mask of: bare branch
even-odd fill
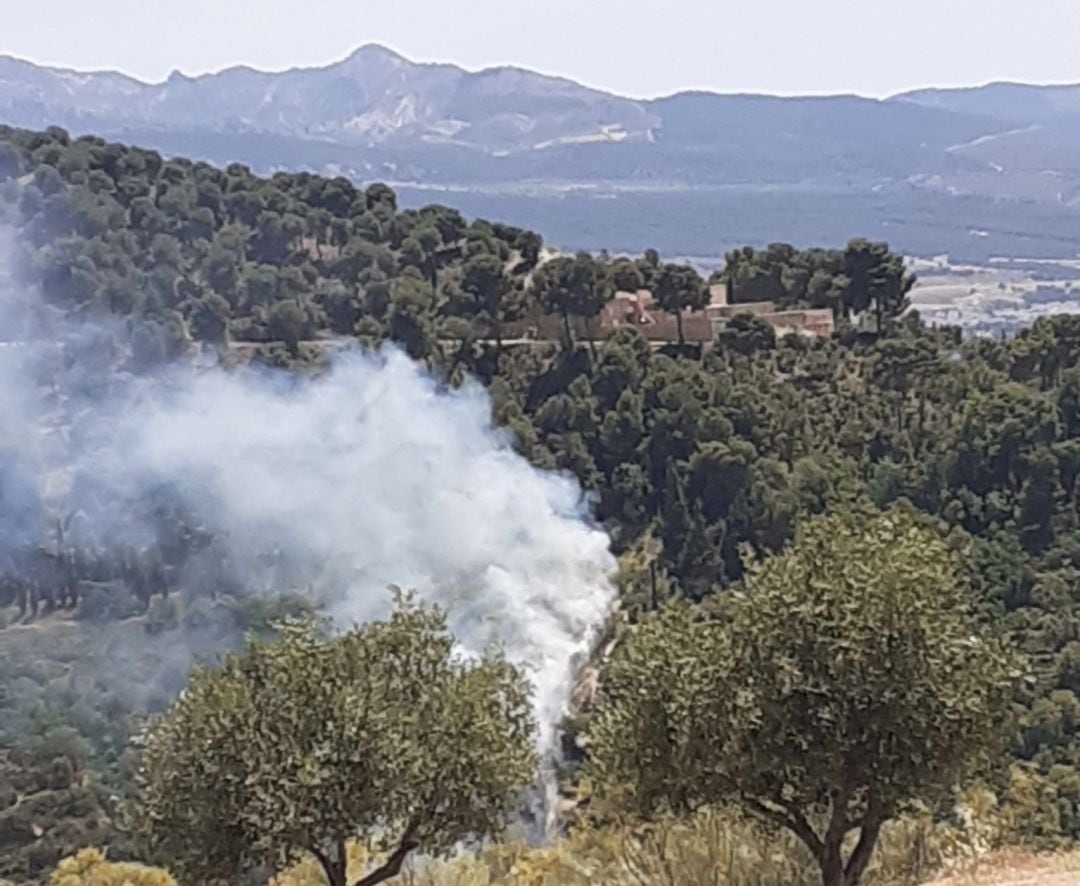
[[[786,811],[782,811],[751,797],[744,797],[744,801],[748,808],[769,820],[779,824],[795,834],[817,858],[821,857],[824,845],[800,810],[792,804],[781,804]]]
[[[845,880],[846,886],[858,886],[861,879],[869,863],[881,830],[881,821],[874,819],[865,820],[861,826],[859,839],[845,867]]]
[[[397,847],[384,864],[353,884],[353,886],[375,886],[400,874],[403,865],[409,854],[420,846],[420,842],[416,838],[416,834],[419,828],[419,819],[413,819],[406,829]]]
[[[313,856],[317,859],[323,869],[329,883],[333,886],[338,886],[341,882],[338,876],[335,863],[326,854],[317,848],[313,848],[309,850]]]
[[[830,822],[826,833],[825,842],[827,846],[839,846],[849,830],[848,805],[851,794],[850,788],[845,786],[830,792],[831,812]]]
[[[877,790],[871,787],[868,798],[866,811],[860,824],[860,837],[845,867],[845,886],[857,886],[866,870],[878,839],[882,824],[888,816],[888,810],[884,808]]]

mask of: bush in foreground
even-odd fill
[[[711,611],[678,604],[636,628],[618,649],[602,683],[602,694],[589,735],[592,774],[603,800],[647,817],[665,813],[684,814],[719,803],[736,802],[749,812],[796,835],[817,862],[824,886],[858,886],[885,825],[921,802],[930,808],[947,801],[986,763],[1002,757],[1003,726],[1019,673],[1019,662],[1004,642],[983,629],[973,616],[964,563],[937,534],[904,508],[887,511],[822,517],[806,522],[784,553],[750,569],[743,590],[723,595]]]
[[[72,857],[62,861],[47,882],[47,886],[176,886],[176,881],[165,871],[140,865],[108,862],[103,853],[96,849],[84,849]]]
[[[527,684],[522,674],[497,653],[471,663],[457,659],[443,613],[403,599],[389,621],[366,624],[334,639],[322,639],[310,624],[287,625],[278,644],[251,643],[243,654],[230,656],[220,669],[197,671],[189,688],[148,734],[141,772],[142,796],[137,815],[139,829],[153,851],[168,860],[183,882],[234,883],[255,870],[282,871],[306,856],[315,859],[329,886],[348,886],[348,841],[362,839],[387,852],[379,866],[355,882],[360,886],[372,886],[396,876],[414,849],[433,856],[449,851],[463,839],[497,834],[517,796],[534,779],[533,725]]]

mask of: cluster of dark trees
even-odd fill
[[[907,306],[906,297],[916,280],[905,271],[903,258],[890,252],[886,244],[858,239],[850,242],[845,250],[819,249],[798,250],[787,244],[772,244],[762,251],[747,247],[727,254],[722,278],[727,281],[735,302],[773,301],[781,308],[797,307],[830,308],[839,317],[846,319],[865,313],[874,316],[874,329],[881,329],[885,321],[902,312]]]
[[[514,431],[520,451],[538,466],[568,470],[597,495],[597,510],[619,553],[640,552],[652,565],[624,588],[629,611],[645,613],[670,596],[706,601],[744,577],[747,562],[778,553],[808,518],[856,503],[884,507],[906,499],[947,538],[973,545],[975,583],[983,617],[1008,629],[1037,664],[1037,680],[1025,690],[1013,753],[1040,771],[1062,834],[1080,836],[1080,482],[1080,318],[1046,318],[1009,341],[962,340],[957,330],[927,328],[905,308],[912,279],[885,246],[858,240],[843,250],[748,249],[729,255],[723,275],[736,300],[834,308],[839,326],[831,338],[783,337],[750,315],[735,316],[707,349],[673,344],[657,350],[629,327],[585,348],[561,344],[504,345],[500,330],[535,301],[566,318],[595,315],[613,290],[649,286],[669,311],[701,306],[703,282],[691,269],[664,263],[654,252],[632,260],[575,255],[546,261],[540,236],[436,206],[401,212],[391,189],[299,173],[260,179],[238,165],[222,170],[94,139],[0,129],[0,212],[18,232],[20,280],[66,312],[118,315],[129,322],[114,331],[136,372],[180,355],[195,341],[227,350],[230,342],[255,342],[264,358],[297,367],[309,360],[306,342],[342,335],[369,346],[391,340],[453,382],[466,372],[488,385],[496,421]]]
[[[0,187],[22,230],[24,278],[38,282],[51,302],[68,310],[110,312],[143,320],[133,340],[135,362],[143,365],[174,357],[189,339],[220,345],[232,341],[283,343],[295,357],[300,342],[329,334],[353,336],[370,343],[393,338],[419,359],[443,355],[445,340],[500,339],[503,325],[520,318],[533,305],[565,318],[595,316],[617,289],[651,288],[663,310],[701,309],[707,299],[704,280],[689,266],[663,263],[653,250],[638,259],[598,259],[583,253],[548,263],[533,277],[544,248],[539,234],[502,224],[465,220],[458,211],[440,205],[399,212],[394,191],[379,183],[361,190],[347,179],[284,173],[262,180],[239,164],[222,169],[87,137],[73,140],[61,129],[35,133],[0,127]],[[857,241],[844,252],[798,252],[787,246],[730,255],[728,272],[739,300],[777,299],[783,304],[829,305],[844,316],[873,307],[878,319],[898,312],[910,282],[899,259],[883,245]],[[775,280],[781,291],[762,283]]]
[[[136,546],[129,541],[117,543],[102,539],[80,541],[71,538],[70,524],[83,516],[81,512],[54,515],[51,521],[41,501],[22,509],[20,516],[27,524],[15,538],[4,538],[4,551],[0,556],[0,610],[14,605],[19,620],[31,620],[60,608],[74,610],[81,618],[96,619],[116,607],[103,604],[108,597],[128,596],[132,599],[120,608],[125,612],[146,612],[155,596],[167,601],[172,591],[183,591],[187,597],[214,597],[236,591],[228,565],[228,555],[222,539],[175,505],[164,501],[160,492],[144,496],[143,507],[127,517],[155,540]],[[0,497],[6,508],[11,503]]]

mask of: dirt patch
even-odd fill
[[[968,869],[933,881],[925,886],[1080,886],[1080,852],[1045,856],[1033,856],[1016,852],[1009,852],[991,856]]]

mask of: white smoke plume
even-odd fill
[[[0,359],[0,402],[8,408],[6,430],[0,437],[0,556],[37,543],[57,514],[66,520],[65,543],[91,549],[130,544],[144,549],[163,543],[141,509],[148,496],[163,494],[218,537],[228,578],[247,591],[311,590],[341,625],[385,616],[393,583],[447,608],[453,633],[467,654],[498,644],[529,670],[543,750],[552,751],[573,678],[612,605],[614,563],[606,534],[590,524],[587,503],[573,477],[536,470],[515,452],[508,434],[492,426],[490,402],[478,383],[449,391],[397,349],[339,354],[329,371],[312,378],[254,369],[229,371],[183,363],[144,377],[125,372],[108,326],[58,321],[27,326],[13,324],[14,308],[26,302],[10,298],[0,300],[0,336],[8,340]],[[25,431],[37,427],[33,446]]]
[[[132,404],[117,428],[116,446],[107,453],[127,467],[121,476],[139,488],[166,484],[180,494],[188,508],[227,537],[231,571],[257,576],[259,559],[272,550],[298,579],[317,574],[338,585],[332,611],[342,621],[364,622],[387,613],[390,583],[414,590],[448,609],[453,633],[465,650],[478,653],[497,642],[530,668],[539,719],[549,734],[568,696],[573,665],[588,651],[593,632],[605,619],[614,594],[609,579],[614,567],[606,534],[589,526],[580,488],[570,477],[536,470],[513,450],[510,438],[492,427],[487,394],[475,383],[454,391],[440,389],[422,368],[392,348],[375,355],[341,354],[329,373],[314,380],[292,381],[253,371],[202,373],[176,388]]]

